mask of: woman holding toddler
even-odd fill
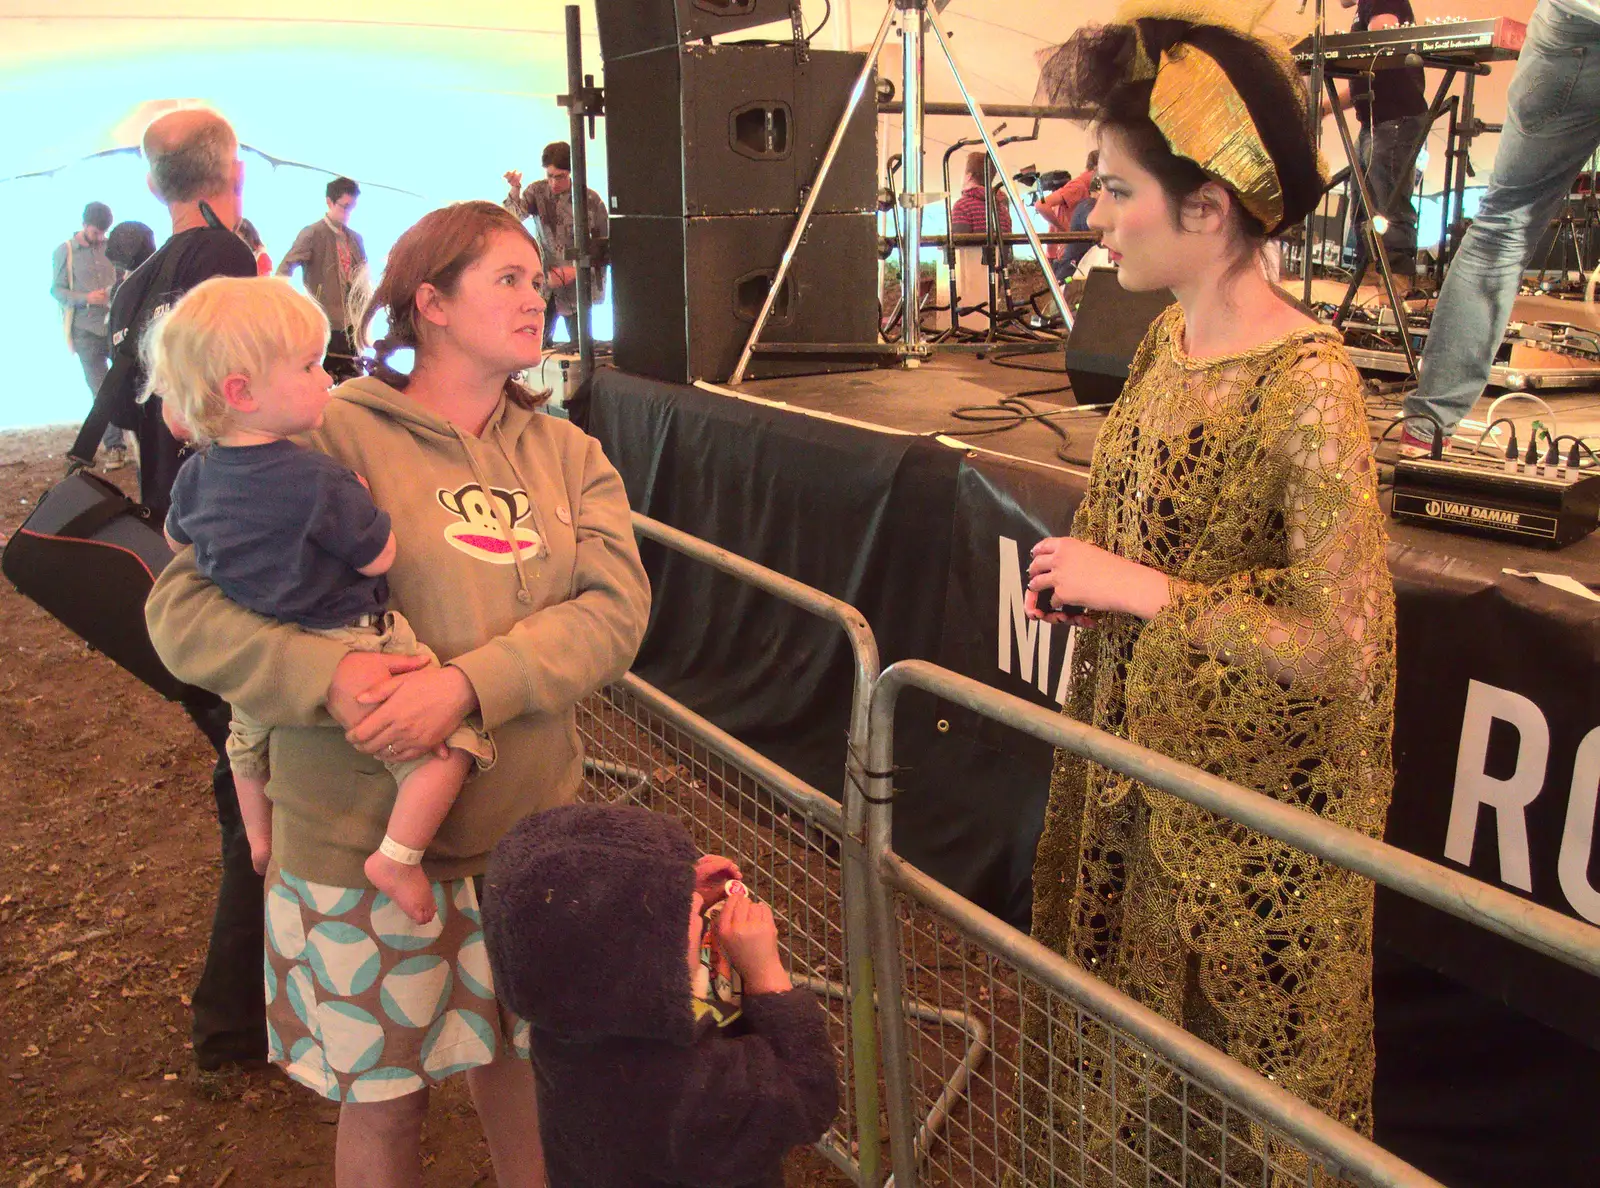
[[[574,800],[583,774],[574,705],[627,670],[643,633],[650,601],[621,481],[596,442],[562,419],[545,415],[512,377],[539,361],[543,325],[542,264],[536,244],[512,215],[487,202],[467,202],[429,213],[399,239],[361,325],[363,335],[381,309],[389,330],[375,345],[379,370],[338,388],[306,443],[356,474],[393,527],[393,558],[386,569],[387,603],[439,660],[351,650],[337,639],[243,608],[200,574],[193,550],[183,550],[161,576],[146,608],[152,639],[175,675],[218,693],[270,731],[271,864],[266,885],[266,975],[270,1050],[290,1076],[341,1105],[335,1169],[340,1186],[421,1183],[421,1131],[431,1085],[464,1070],[502,1186],[544,1183],[526,1032],[498,1004],[482,935],[479,889],[490,849],[525,814]],[[435,755],[464,726],[492,741],[492,764],[471,773],[423,851],[383,850],[421,864],[433,910],[411,914],[371,884],[365,866],[384,845],[396,793],[391,767]],[[415,352],[409,376],[390,369],[387,360],[401,348]]]

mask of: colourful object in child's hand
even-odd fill
[[[720,1026],[726,1026],[739,1017],[742,998],[742,979],[723,951],[714,923],[734,896],[753,899],[746,885],[741,880],[733,879],[723,882],[723,896],[706,910],[700,957],[702,967],[696,979],[695,993],[699,1004],[696,1008],[696,1019],[707,1008],[714,1013]]]

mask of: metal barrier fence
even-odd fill
[[[637,533],[838,624],[851,641],[856,669],[843,793],[839,801],[812,787],[632,674],[578,707],[587,749],[585,796],[629,800],[683,818],[701,848],[733,857],[773,906],[796,982],[817,991],[827,1008],[841,1079],[841,1115],[819,1148],[859,1186],[882,1185],[880,1074],[897,1188],[928,1183],[995,1186],[1309,1188],[1348,1183],[1385,1188],[1439,1188],[1432,1179],[911,867],[890,850],[894,706],[900,690],[911,685],[1206,808],[1585,970],[1600,975],[1600,930],[925,662],[904,661],[879,674],[875,641],[862,616],[847,604],[697,539],[636,514]]]
[[[853,794],[854,816],[835,800],[743,744],[632,674],[581,704],[578,721],[587,751],[584,796],[593,799],[626,799],[682,819],[701,849],[733,858],[759,895],[774,907],[792,975],[820,996],[830,1016],[830,1034],[840,1069],[841,1112],[819,1149],[857,1184],[876,1188],[882,1181],[877,1029],[860,796]],[[856,669],[848,748],[839,758],[846,788],[853,783],[847,757],[865,752],[868,699],[879,670],[876,643],[861,613],[840,600],[636,513],[633,518],[636,533],[837,624],[849,640]]]
[[[874,871],[895,892],[892,903],[876,899],[873,925],[882,1000],[904,1004],[901,1013],[881,1012],[891,1148],[899,1188],[919,1181],[967,1185],[1196,1186],[1272,1188],[1350,1183],[1398,1188],[1437,1187],[1427,1176],[911,867],[889,849],[895,701],[902,688],[913,687],[1072,751],[1592,973],[1600,973],[1600,930],[1306,813],[923,661],[904,661],[885,670],[874,691],[870,723],[868,856]]]

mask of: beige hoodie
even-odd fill
[[[583,771],[573,705],[628,670],[645,628],[650,594],[635,544],[624,485],[596,442],[565,421],[501,402],[480,437],[468,436],[379,380],[364,377],[340,386],[311,444],[368,479],[375,501],[392,517],[399,552],[389,577],[392,608],[404,613],[421,640],[469,678],[499,753],[495,767],[470,779],[428,850],[423,867],[435,880],[480,874],[490,849],[520,816],[573,799]],[[365,887],[362,864],[382,839],[396,789],[382,764],[350,747],[323,708],[326,689],[345,650],[334,642],[244,611],[197,574],[188,548],[163,571],[145,608],[152,639],[165,664],[183,680],[211,690],[272,727],[273,853],[284,870],[303,879],[345,887]]]

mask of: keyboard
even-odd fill
[[[1526,23],[1503,17],[1476,20],[1436,19],[1419,24],[1395,26],[1380,30],[1326,35],[1323,41],[1325,62],[1344,65],[1366,64],[1377,70],[1418,64],[1405,62],[1408,56],[1460,64],[1479,64],[1516,59],[1526,39]],[[1312,64],[1313,39],[1309,36],[1295,45],[1291,51],[1298,64],[1308,70]]]

